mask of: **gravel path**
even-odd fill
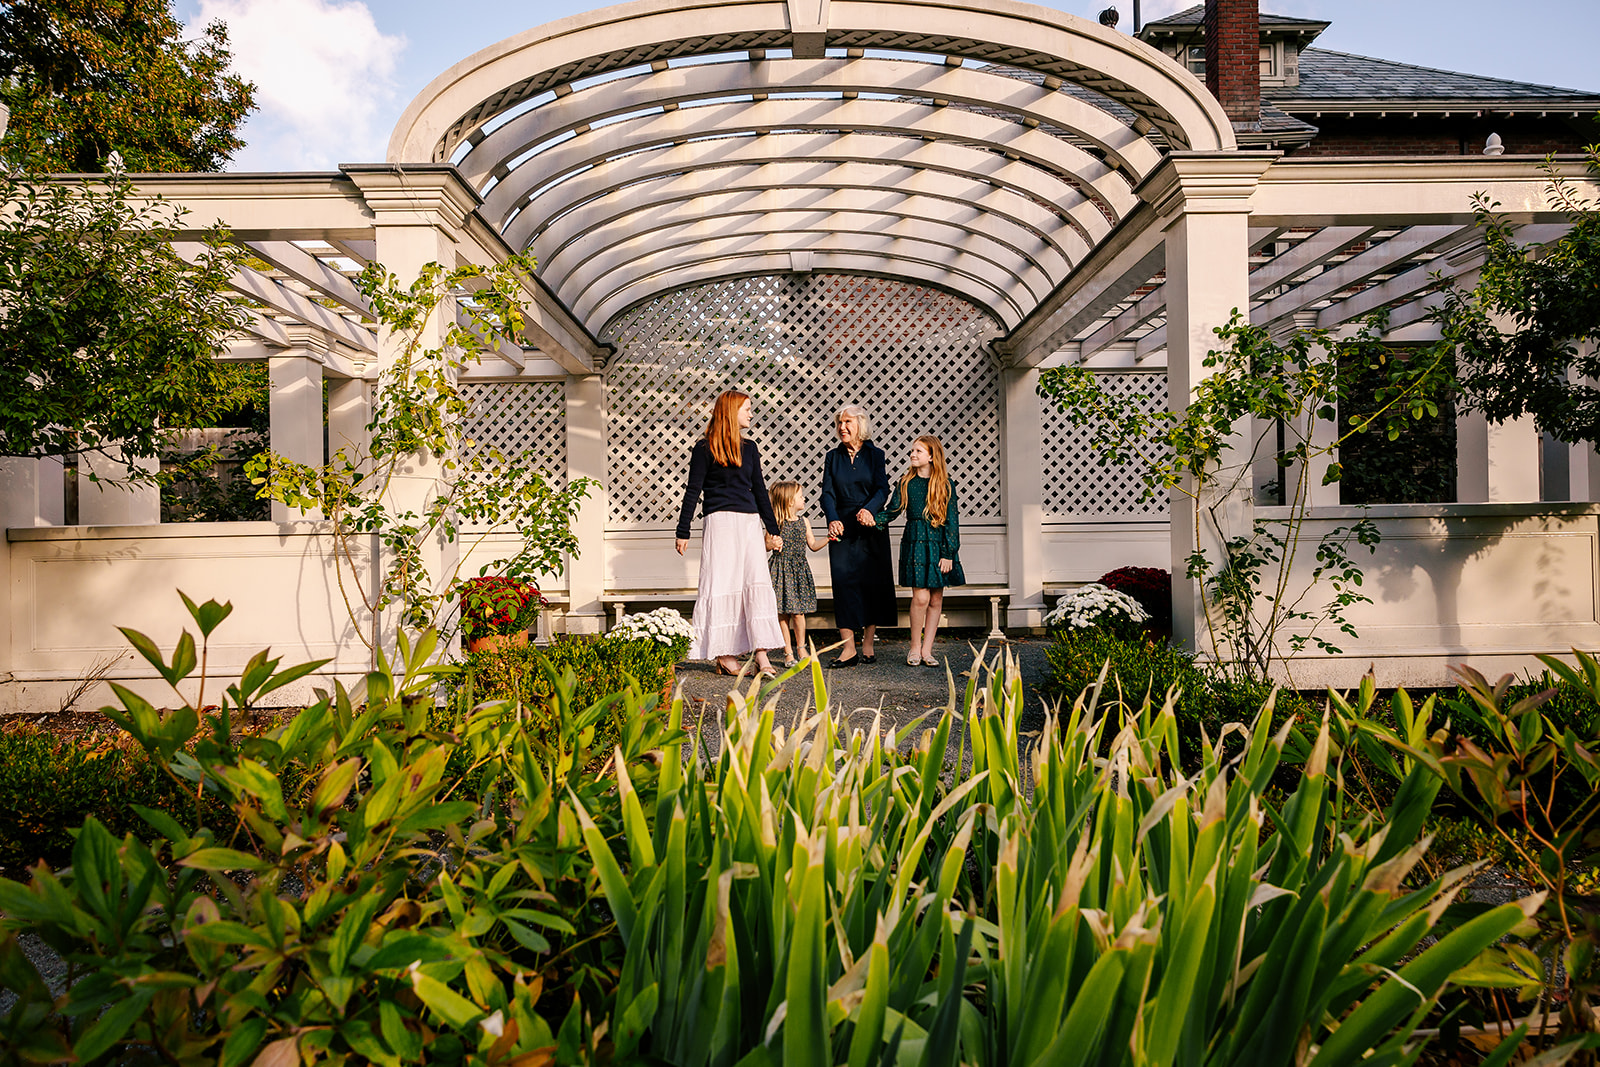
[[[876,663],[825,671],[829,703],[837,709],[844,709],[852,726],[865,727],[880,712],[885,727],[900,727],[949,703],[952,677],[959,691],[985,642],[985,630],[958,631],[941,636],[935,655],[949,670],[906,665],[909,639],[902,637],[876,641]],[[686,700],[685,727],[692,730],[703,718],[705,743],[713,754],[720,749],[720,714],[705,715],[708,710],[722,707],[731,689],[749,690],[750,678],[736,680],[716,673],[713,663],[686,663],[679,666],[676,674]],[[1025,697],[1023,730],[1035,730],[1044,713],[1038,689],[1049,673],[1043,638],[1023,638],[987,648],[990,660],[1002,646],[1016,656],[1022,675]],[[786,681],[779,692],[775,721],[787,727],[813,707],[813,688],[809,671]],[[821,656],[825,664],[836,657],[831,652]],[[818,639],[832,639],[833,635],[825,632]]]

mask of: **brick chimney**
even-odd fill
[[[1258,0],[1205,0],[1203,21],[1206,56],[1206,82],[1208,90],[1217,98],[1236,127],[1259,128],[1260,119],[1259,16]]]

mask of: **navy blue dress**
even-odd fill
[[[843,443],[826,453],[821,494],[822,511],[829,522],[841,521],[844,531],[841,538],[828,543],[836,624],[842,629],[861,630],[868,626],[897,626],[898,619],[889,533],[875,524],[864,527],[856,517],[862,508],[875,516],[888,500],[889,483],[884,452],[870,442],[864,442],[853,461]]]

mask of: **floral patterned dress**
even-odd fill
[[[956,490],[952,479],[950,486],[950,495],[945,522],[936,528],[925,517],[929,479],[914,476],[907,486],[906,527],[900,543],[898,584],[905,587],[936,589],[965,584],[966,580],[959,558],[959,526]],[[900,494],[897,486],[891,490],[888,506],[877,515],[877,525],[884,529],[900,512]],[[950,573],[940,572],[939,559],[952,560]]]
[[[768,555],[769,568],[780,615],[814,613],[818,605],[813,576],[806,558],[808,547],[807,524],[802,518],[783,522],[779,528],[784,548]]]

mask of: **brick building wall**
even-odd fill
[[[1600,123],[1549,118],[1479,118],[1459,119],[1422,115],[1417,118],[1362,116],[1348,118],[1325,115],[1303,117],[1319,127],[1319,133],[1309,144],[1291,149],[1293,156],[1438,155],[1481,155],[1489,134],[1499,133],[1507,155],[1540,155],[1582,152],[1587,144],[1600,142]]]

